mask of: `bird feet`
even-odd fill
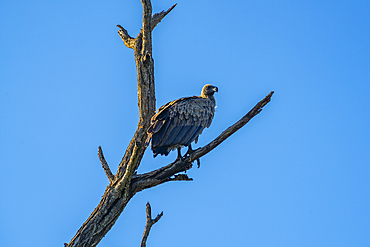
[[[185,158],[190,156],[191,154],[200,149],[200,148],[193,150],[190,145],[188,148],[188,149],[185,155],[183,157],[181,154],[181,148],[178,148],[178,155],[175,161],[174,162],[174,163],[180,161],[184,160]],[[198,159],[200,158],[196,159],[197,163],[197,167],[200,168],[200,159]],[[186,170],[185,171],[186,173]]]
[[[188,150],[185,155],[185,157],[188,157],[189,156],[196,151],[200,149],[201,148],[198,148],[194,150],[191,148],[191,145],[189,145]],[[200,168],[200,159],[198,159],[200,158],[196,159],[197,163],[197,167]]]
[[[174,162],[180,161],[184,160],[184,158],[181,154],[181,148],[176,149],[178,150],[178,155],[175,161]]]
[[[186,151],[185,157],[189,156],[196,151],[200,149],[200,148],[195,149],[194,151],[191,146],[190,144],[188,147],[187,153]]]

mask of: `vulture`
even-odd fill
[[[155,157],[159,154],[167,156],[171,150],[178,149],[178,155],[176,160],[184,158],[181,155],[181,146],[187,146],[188,150],[185,156],[195,151],[191,149],[191,144],[194,140],[196,144],[199,136],[206,127],[208,128],[210,125],[214,116],[216,101],[215,103],[214,93],[218,91],[218,87],[208,84],[203,87],[200,96],[186,97],[175,100],[168,103],[159,108],[156,113],[151,119],[151,124],[147,131],[148,135],[148,140],[152,139],[151,144],[151,148]]]

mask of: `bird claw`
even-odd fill
[[[200,149],[201,148],[198,148],[194,150],[191,148],[191,147],[190,145],[185,155],[185,157],[187,157],[191,155],[193,153]]]

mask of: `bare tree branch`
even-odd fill
[[[151,0],[141,0],[143,7],[143,26],[142,35],[143,33],[142,42],[142,50],[141,54],[144,55],[144,59],[146,59],[146,56],[149,52],[150,56],[152,52],[152,10]]]
[[[138,128],[127,149],[125,154],[119,166],[116,176],[120,178],[123,176],[132,153],[135,142],[140,143],[142,148],[138,149],[139,154],[138,157],[138,161],[135,170],[137,169],[146,148],[144,144],[147,136],[146,130],[149,126],[151,117],[154,113],[156,108],[155,107],[156,100],[155,96],[154,73],[154,62],[152,56],[152,39],[151,35],[152,25],[152,8],[150,0],[142,0],[143,10],[143,28],[136,38],[134,47],[135,53],[135,58],[137,69],[139,117]],[[175,7],[172,7],[163,14],[159,14],[156,16],[161,16],[160,20],[164,18],[165,15],[171,11]]]
[[[183,160],[179,160],[175,162],[154,171],[143,174],[134,175],[132,179],[132,189],[134,194],[141,190],[156,186],[169,181],[173,181],[172,176],[180,172],[185,171],[191,168],[191,164],[195,161],[209,152],[215,148],[219,145],[230,136],[242,127],[247,123],[255,116],[262,111],[262,108],[270,101],[272,96],[274,92],[272,91],[263,99],[258,103],[244,116],[237,122],[228,128],[217,137],[211,142],[205,146],[196,150],[196,151],[187,157]]]
[[[124,42],[125,45],[129,48],[134,49],[135,47],[135,42],[136,40],[130,36],[129,35],[127,31],[127,30],[124,29],[121,25],[117,25],[120,29],[118,32],[119,35]]]
[[[158,23],[161,22],[162,19],[177,5],[177,3],[175,4],[170,8],[166,11],[163,11],[154,15],[153,14],[152,21],[152,28],[151,26],[152,30],[153,30]]]
[[[98,149],[98,155],[103,168],[104,169],[107,176],[111,184],[113,182],[114,178],[114,176],[111,171],[108,164],[105,159],[103,154],[101,146],[99,146]]]
[[[147,219],[145,229],[143,235],[143,237],[141,243],[141,247],[146,247],[146,242],[150,232],[151,228],[155,223],[159,221],[159,220],[163,215],[163,211],[159,214],[157,215],[155,219],[152,219],[151,216],[151,207],[149,201],[146,205],[146,209]]]

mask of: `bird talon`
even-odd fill
[[[201,148],[198,148],[194,150],[192,148],[190,144],[188,147],[187,153],[186,151],[185,157],[187,157],[191,155],[193,153],[200,149]]]
[[[195,161],[197,161],[197,168],[200,168],[200,159],[199,158]]]

